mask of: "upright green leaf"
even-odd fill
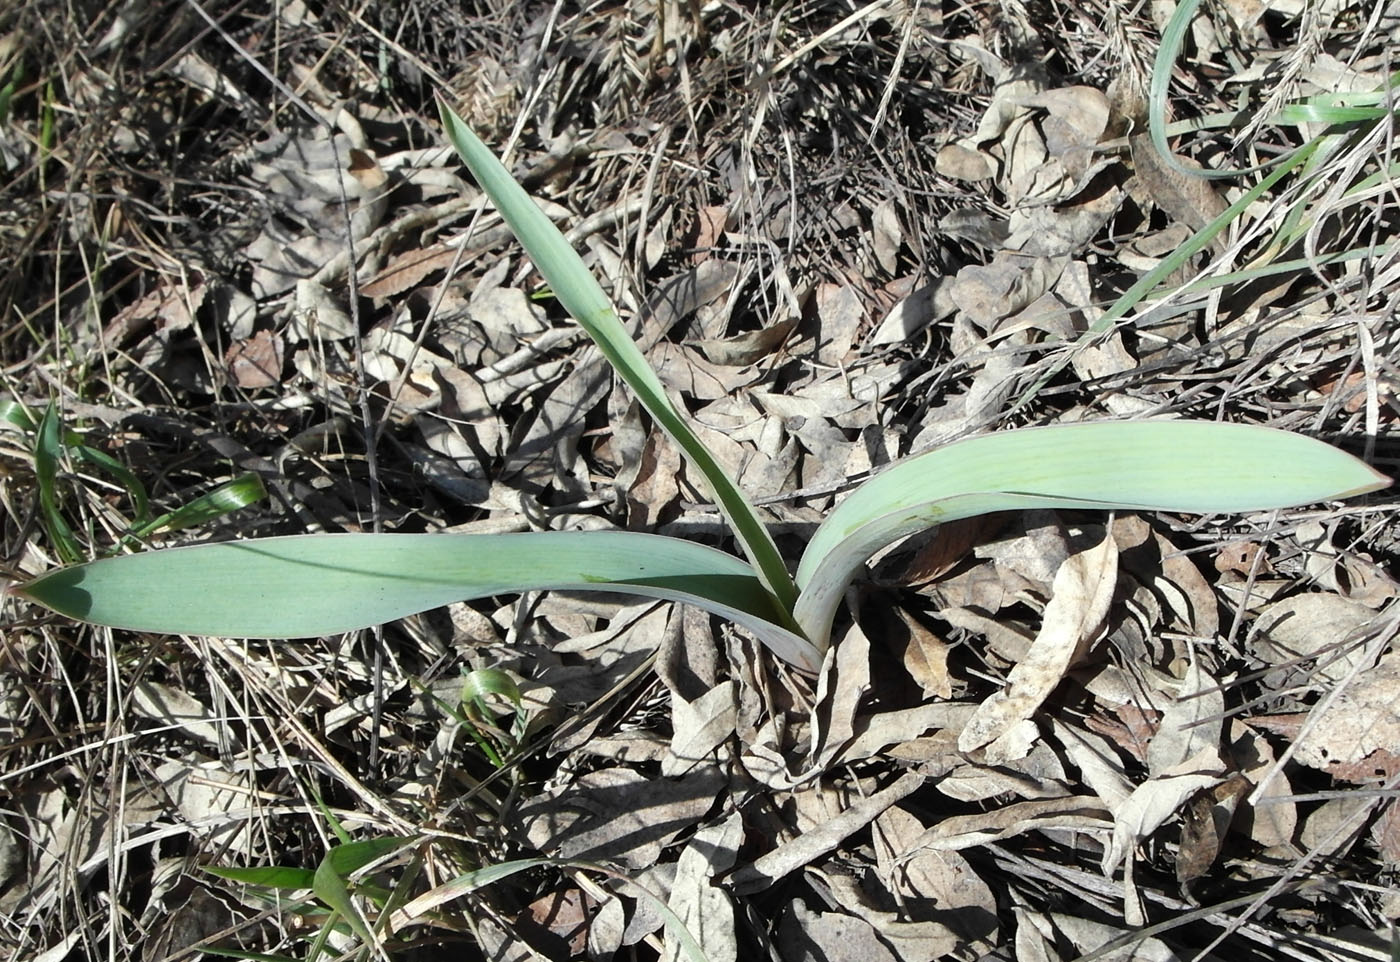
[[[771,536],[752,505],[691,428],[683,413],[672,403],[660,381],[621,322],[606,294],[568,241],[461,118],[444,104],[440,112],[447,135],[483,190],[489,196],[563,306],[588,335],[652,417],[675,442],[712,488],[714,497],[766,587],[777,598],[783,611],[789,610],[797,595],[795,586]]]

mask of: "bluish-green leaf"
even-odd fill
[[[1193,421],[1140,421],[1063,425],[1003,432],[961,441],[904,461],[859,486],[827,518],[808,545],[797,574],[802,593],[795,611],[798,622],[816,647],[825,648],[834,614],[851,579],[872,554],[897,540],[940,523],[989,512],[1040,507],[1159,510],[1200,513],[1235,512],[1280,508],[1348,497],[1385,487],[1390,480],[1344,451],[1302,435],[1255,426]]]
[[[816,667],[815,653],[805,640],[783,626],[786,619],[747,563],[736,557],[692,542],[641,533],[600,531],[472,535],[443,533],[419,535],[336,534],[296,536],[183,547],[141,553],[58,569],[17,588],[16,592],[71,618],[107,626],[164,633],[270,638],[316,637],[366,627],[458,601],[523,591],[549,589],[611,591],[695,604],[750,628],[784,660],[809,669]]]

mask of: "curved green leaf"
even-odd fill
[[[522,591],[555,589],[613,591],[697,605],[748,627],[783,659],[810,670],[818,664],[812,645],[780,624],[786,620],[747,563],[731,555],[691,542],[642,533],[598,531],[477,535],[442,533],[417,535],[349,534],[305,535],[164,549],[60,568],[17,588],[16,592],[71,618],[96,624],[152,632],[270,638],[316,637],[366,627],[453,602]]]
[[[1263,510],[1344,498],[1385,487],[1390,481],[1361,461],[1325,443],[1296,434],[1256,426],[1194,421],[1143,421],[1061,425],[1004,432],[960,441],[900,463],[857,488],[827,517],[805,552],[796,577],[802,590],[795,612],[798,623],[817,648],[825,649],[834,612],[855,573],[877,550],[938,523],[994,511],[1040,507],[1157,510],[1206,513]]]
[[[692,430],[682,412],[671,402],[662,384],[622,324],[606,294],[568,241],[459,116],[443,103],[440,110],[442,122],[451,142],[553,291],[554,296],[597,345],[606,360],[635,393],[639,401],[706,479],[719,506],[766,587],[774,594],[785,612],[796,599],[796,588],[771,535],[748,500]]]

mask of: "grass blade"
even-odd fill
[[[447,135],[483,190],[487,193],[561,304],[594,341],[604,357],[635,394],[650,415],[674,441],[711,486],[716,501],[768,590],[777,598],[783,610],[789,610],[796,597],[796,587],[770,535],[751,504],[690,427],[683,413],[672,403],[660,381],[618,317],[608,297],[567,240],[460,117],[444,104],[440,112]]]
[[[1390,480],[1345,452],[1306,436],[1256,426],[1194,421],[1144,421],[1062,425],[1005,432],[960,441],[901,463],[860,486],[830,514],[809,545],[797,573],[803,590],[796,609],[796,619],[816,646],[825,649],[834,612],[852,578],[870,556],[887,545],[939,523],[994,511],[1042,507],[1156,510],[1204,513],[1264,510],[1344,498],[1385,487]]]
[[[317,637],[374,625],[448,603],[521,591],[552,589],[614,591],[698,605],[750,628],[784,660],[811,670],[817,666],[812,645],[780,625],[783,616],[748,564],[724,552],[683,540],[633,532],[542,532],[498,535],[429,534],[419,535],[334,534],[294,536],[163,549],[61,568],[12,590],[68,617],[107,626],[163,633],[270,638]]]

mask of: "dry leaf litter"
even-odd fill
[[[65,415],[173,507],[244,471],[261,477],[269,500],[195,531],[194,538],[314,531],[648,530],[720,544],[722,528],[686,467],[549,298],[506,230],[442,144],[432,97],[445,94],[510,165],[610,289],[663,380],[687,405],[702,437],[795,549],[849,484],[899,457],[971,434],[1029,423],[1179,415],[1265,423],[1343,440],[1393,474],[1397,399],[1393,190],[1347,206],[1335,188],[1393,163],[1391,135],[1358,146],[1320,184],[1306,255],[1369,248],[1370,255],[1148,301],[1102,336],[1070,349],[1111,300],[1239,197],[1241,183],[1183,176],[1144,137],[1148,72],[1172,3],[837,3],[458,6],[413,0],[358,7],[249,3],[223,10],[159,1],[59,11],[40,4],[0,15],[0,81],[17,80],[0,140],[6,390],[36,409],[56,396]],[[1384,497],[1349,508],[1211,520],[1037,511],[952,524],[876,559],[820,678],[792,674],[746,637],[694,611],[559,595],[458,606],[348,637],[293,644],[137,637],[58,625],[10,604],[0,654],[0,944],[7,958],[184,960],[206,947],[306,958],[315,911],[203,873],[200,866],[317,866],[341,825],[356,838],[417,838],[375,876],[412,899],[470,869],[542,855],[608,869],[539,868],[481,888],[389,933],[371,958],[686,958],[659,905],[677,915],[711,960],[1388,959],[1400,906],[1400,692],[1394,514]],[[1400,38],[1397,4],[1228,0],[1197,15],[1171,87],[1174,118],[1381,84]],[[9,569],[20,577],[56,563],[33,519],[34,463],[16,433],[5,433],[1,482]],[[1285,211],[1271,194],[1177,273],[1176,284],[1248,265]],[[98,551],[122,531],[120,494],[76,468],[64,474],[65,508]],[[505,700],[472,723],[455,714],[464,670],[506,671],[522,690],[523,730]],[[1212,137],[1178,164],[1246,167],[1279,146],[1268,130],[1240,144]],[[1064,356],[1069,365],[1024,406],[1024,392]],[[510,760],[497,770],[480,738]]]

